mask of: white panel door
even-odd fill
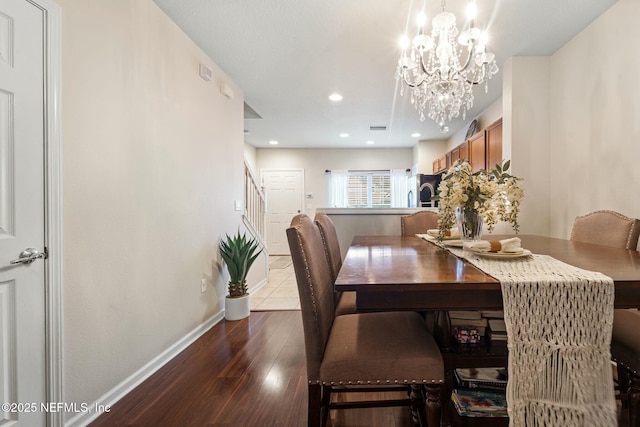
[[[45,425],[45,415],[39,404],[46,402],[45,385],[45,332],[44,259],[38,259],[30,263],[12,264],[27,247],[43,252],[45,235],[44,194],[44,112],[43,12],[25,0],[1,0],[0,6],[0,401],[5,404],[0,412],[0,425]]]
[[[303,170],[264,170],[262,174],[267,201],[267,212],[266,216],[267,224],[267,245],[270,255],[287,255],[290,253],[286,234],[286,230],[290,225],[292,218],[299,213],[303,212]]]

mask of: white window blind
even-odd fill
[[[391,179],[389,171],[350,171],[349,174],[347,187],[348,207],[365,207],[370,208],[391,207]]]
[[[375,171],[359,170],[332,170],[330,174],[330,202],[333,207],[368,208],[395,207],[407,207],[407,179],[405,170],[379,170]]]

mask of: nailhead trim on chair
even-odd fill
[[[598,210],[582,216],[576,217],[576,220],[588,217],[594,214],[601,213],[606,213],[611,214],[617,217],[626,221],[630,222],[631,226],[628,233],[626,243],[626,247],[629,248],[631,241],[632,236],[634,229],[634,225],[638,220],[634,218],[630,218],[615,211],[609,210]],[[573,239],[573,229],[570,238]],[[636,248],[631,248],[634,249]]]
[[[321,228],[319,226],[321,238],[325,249],[325,256],[329,265],[331,266],[332,264],[329,254],[327,250],[328,246],[329,246],[328,242],[325,237],[325,234],[323,233]],[[330,274],[332,275],[332,279],[335,280],[333,269],[334,268],[330,268]]]
[[[626,370],[631,373],[635,375],[638,375],[638,371],[637,370],[630,367],[624,363],[621,362],[615,359],[613,359],[616,363],[617,364],[621,366]]]
[[[309,266],[305,252],[302,247],[302,239],[299,238],[300,253],[303,254],[303,260],[305,269],[307,276],[307,283],[311,283],[311,279]],[[312,299],[314,317],[316,321],[316,324],[319,324],[318,319],[318,309],[316,303],[316,297],[312,286],[309,286]],[[299,223],[301,223],[302,215],[298,219]],[[300,235],[296,226],[296,234]],[[320,348],[318,349],[321,353],[324,350]],[[318,333],[318,336],[322,336],[322,333]]]

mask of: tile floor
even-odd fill
[[[279,256],[271,256],[269,259],[269,282],[250,296],[250,307],[252,311],[291,310],[300,310],[300,305],[294,271],[289,257]]]

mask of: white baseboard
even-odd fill
[[[103,395],[90,405],[89,408],[101,408],[113,406],[119,400],[158,370],[224,318],[224,311],[220,311],[171,346],[144,366]],[[65,423],[65,427],[84,427],[102,414],[103,412],[97,412],[89,411],[79,413]]]
[[[266,284],[268,283],[268,278],[265,277],[265,278],[250,288],[248,292],[250,293],[248,294],[252,294],[256,292],[260,289]]]

